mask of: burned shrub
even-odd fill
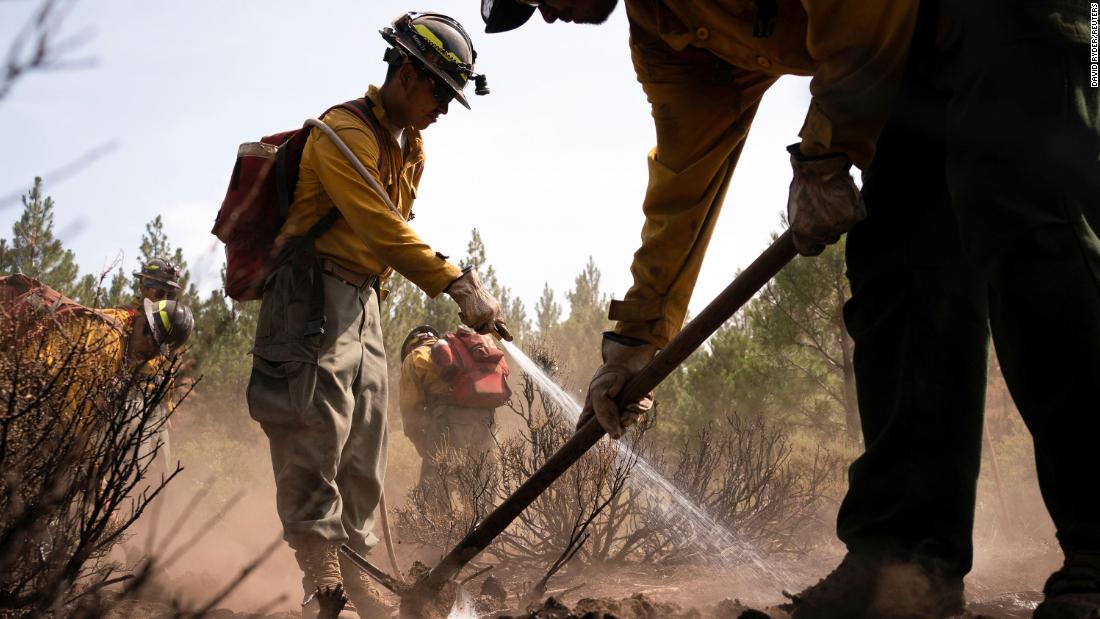
[[[489,455],[462,449],[450,449],[444,444],[432,457],[434,461],[433,473],[412,489],[405,506],[396,510],[398,525],[406,540],[442,550],[450,547],[465,535],[494,505],[499,493],[496,461]]]
[[[498,441],[495,455],[476,454],[459,449],[442,449],[435,456],[436,474],[412,490],[406,506],[397,512],[404,539],[444,550],[462,538],[485,514],[517,488],[573,434],[573,424],[564,417],[559,405],[542,392],[530,376],[525,373],[506,408],[522,421],[520,430],[513,436]],[[625,485],[636,458],[621,456],[614,445],[605,441],[594,448],[537,499],[485,552],[499,560],[531,565],[550,565],[557,571],[576,554],[586,561],[605,560],[622,553],[624,541],[632,548],[626,524],[634,514],[632,496]],[[636,428],[627,440],[638,445],[647,427]],[[585,545],[588,540],[598,541],[599,545]]]
[[[809,454],[797,449],[782,429],[771,427],[761,420],[747,421],[732,415],[662,449],[650,446],[647,438],[656,418],[655,413],[633,428],[621,441],[601,441],[541,494],[484,552],[501,562],[519,566],[550,566],[547,579],[574,558],[583,564],[658,561],[735,562],[771,552],[802,552],[816,541],[821,516],[832,499],[840,461],[820,448]],[[464,536],[489,510],[516,490],[574,434],[574,426],[555,399],[525,372],[506,408],[521,421],[517,433],[499,440],[496,458],[472,459],[468,453],[451,452],[437,482],[416,487],[399,515],[405,539],[445,550]]]
[[[0,309],[0,472],[0,613],[6,616],[93,615],[100,611],[98,593],[108,584],[129,578],[107,560],[107,553],[176,474],[179,467],[170,467],[152,479],[168,417],[190,389],[178,389],[171,395],[179,363],[172,359],[145,371],[132,372],[125,364],[105,361],[119,354],[119,339],[100,337],[85,323]]]
[[[632,496],[626,485],[637,458],[632,451],[622,455],[614,443],[602,440],[534,501],[528,509],[486,551],[499,559],[521,563],[552,564],[573,550],[582,562],[604,561],[622,553],[628,532],[626,526],[633,509]],[[510,411],[522,420],[521,430],[514,436],[501,442],[501,496],[508,496],[527,480],[574,432],[574,424],[564,416],[561,406],[540,389],[530,375],[523,374],[519,393],[507,404]],[[624,444],[639,447],[649,425],[636,426],[623,438]]]
[[[805,553],[820,537],[824,513],[832,513],[840,489],[836,482],[843,468],[840,459],[816,444],[811,453],[797,453],[793,442],[784,429],[771,426],[761,418],[750,420],[731,414],[720,420],[705,424],[693,434],[685,437],[654,458],[670,480],[691,502],[728,530],[738,542],[764,553]],[[668,525],[652,527],[656,535],[646,542],[670,558],[680,556],[693,545],[684,543],[700,533],[670,520],[669,511],[650,509],[647,518]],[[713,548],[722,555],[738,548]],[[666,540],[664,532],[675,532],[677,539]],[[706,544],[724,543],[722,539],[716,538]]]

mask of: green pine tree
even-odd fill
[[[471,238],[467,246],[467,257],[460,262],[461,268],[472,268],[477,271],[480,279],[484,287],[497,298],[501,305],[509,329],[517,341],[522,341],[530,335],[530,322],[526,315],[526,310],[524,305],[518,297],[513,297],[510,288],[500,285],[495,270],[488,261],[486,248],[479,231],[475,228],[471,232]]]
[[[555,327],[548,326],[548,334],[542,338],[542,344],[555,355],[563,380],[567,380],[574,386],[585,386],[601,360],[600,349],[603,332],[611,328],[611,323],[607,319],[608,295],[600,290],[601,274],[591,257],[575,278],[573,289],[566,293],[569,310],[568,317]],[[548,322],[554,310],[545,308],[540,318]],[[543,301],[547,298],[544,288]]]
[[[802,421],[823,430],[842,427],[853,441],[858,440],[860,430],[852,355],[853,345],[843,322],[843,307],[850,294],[846,276],[844,255],[845,239],[827,249],[815,258],[796,258],[773,279],[750,304],[746,312],[749,329],[770,364],[773,383],[783,385],[788,398],[786,409],[800,414]]]
[[[43,195],[42,178],[36,177],[30,191],[22,197],[23,212],[20,218],[13,226],[12,241],[0,240],[0,272],[7,273],[21,272],[63,292],[67,292],[76,287],[78,269],[72,251],[64,248],[60,239],[54,238],[54,203],[51,197]]]
[[[561,321],[562,311],[561,305],[555,299],[554,293],[548,283],[544,283],[544,288],[541,296],[535,307],[536,317],[536,326],[541,337],[546,338],[551,336],[553,331]]]
[[[260,306],[259,302],[235,302],[225,297],[221,289],[213,291],[204,299],[191,306],[195,319],[195,330],[188,344],[190,350],[188,355],[194,362],[194,366],[189,369],[192,374],[203,375],[208,388],[217,390],[223,388],[242,393],[249,377],[251,366],[248,356],[252,346]],[[225,269],[223,265],[221,275],[224,288]]]
[[[718,415],[733,411],[745,419],[763,416],[778,422],[812,428],[824,437],[843,430],[852,441],[859,438],[859,424],[852,360],[852,345],[843,323],[843,304],[849,296],[844,263],[844,239],[815,258],[797,258],[785,267],[749,304],[710,338],[705,346],[689,358],[657,391],[665,418],[674,432],[697,428]]]

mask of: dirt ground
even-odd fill
[[[705,566],[608,566],[569,570],[551,579],[547,591],[534,602],[527,602],[525,594],[542,573],[532,570],[509,570],[500,566],[465,585],[478,604],[478,617],[546,619],[632,619],[683,618],[716,619],[784,617],[772,607],[785,601],[781,591],[796,591],[812,583],[830,569],[838,557],[833,555],[811,561],[772,561],[770,575],[750,566],[709,567]],[[996,619],[1026,619],[1042,597],[1037,591],[1049,570],[1056,567],[1056,557],[1013,557],[1005,555],[980,556],[974,573],[968,578],[969,616]],[[258,617],[265,619],[297,619],[293,604],[283,601],[276,611],[235,603],[212,614],[215,619]],[[163,600],[134,602],[119,608],[112,618],[159,619],[171,616],[171,606]],[[488,577],[503,585],[507,599],[479,596]],[[750,609],[769,609],[768,615],[745,613]],[[275,598],[275,591],[268,591],[269,599]]]
[[[744,614],[749,608],[766,609],[771,617],[784,617],[774,606],[786,601],[781,591],[797,591],[826,573],[830,568],[808,569],[804,563],[776,567],[793,586],[783,586],[770,577],[753,574],[753,570],[745,568],[670,567],[653,569],[637,567],[607,571],[600,577],[597,570],[587,570],[553,581],[548,594],[551,599],[526,606],[520,614],[516,609],[488,616],[539,619],[559,619],[616,617],[620,619],[649,619],[657,617],[715,619],[758,619],[766,615]],[[1037,590],[1047,575],[1046,567],[1032,567],[1025,570],[1017,569],[1012,577],[991,578],[979,572],[967,580],[970,616],[997,619],[1028,618],[1042,597]],[[1031,564],[1044,563],[1043,559],[1033,557]],[[1026,572],[1035,572],[1036,579],[1027,577]]]
[[[299,617],[300,576],[289,548],[280,542],[281,529],[273,507],[274,493],[265,442],[258,436],[232,450],[210,448],[219,439],[216,432],[199,429],[192,454],[183,446],[179,451],[184,461],[192,463],[177,485],[140,524],[130,543],[132,555],[152,554],[171,560],[146,600],[123,607],[112,617],[141,619],[171,616],[172,603],[185,608],[198,608],[239,575],[242,569],[274,542],[275,551],[220,604],[215,618],[258,617],[265,619],[286,619]],[[785,601],[782,591],[796,592],[816,582],[838,563],[842,549],[834,542],[808,556],[771,559],[767,573],[752,564],[724,566],[685,565],[567,566],[531,604],[526,593],[543,572],[500,565],[466,586],[476,596],[488,575],[500,581],[508,595],[505,601],[482,605],[482,617],[530,617],[552,619],[571,617],[721,617],[738,617],[747,608],[765,608]],[[1039,500],[1011,501],[1015,513],[1010,527],[981,520],[1004,516],[996,509],[981,509],[976,529],[974,569],[966,580],[972,615],[1009,619],[1029,617],[1045,579],[1060,563],[1052,528]],[[386,492],[398,505],[413,482],[419,459],[402,435],[391,436]],[[397,542],[398,559],[406,568],[416,559],[433,566],[440,553]],[[377,566],[390,569],[381,544],[371,557]]]

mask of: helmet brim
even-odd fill
[[[449,83],[448,84],[454,92],[455,96],[455,100],[462,104],[467,110],[472,109],[465,96],[462,90],[457,89]]]
[[[407,44],[401,37],[395,36],[392,30],[387,28],[379,31],[387,42],[399,48],[402,52],[415,59],[420,65],[428,70],[436,77],[444,82],[452,90],[455,99],[467,109],[472,109],[463,92],[465,84],[461,84],[426,58],[422,52],[414,46]]]
[[[429,325],[421,325],[410,330],[403,342],[401,348],[401,359],[404,360],[413,349],[413,345],[417,343],[422,335],[429,335],[439,340],[441,334],[433,327]]]
[[[482,16],[485,23],[485,33],[497,33],[509,31],[518,28],[527,22],[535,11],[535,7],[510,0],[494,0],[482,3]],[[488,15],[484,10],[488,6]]]
[[[173,289],[178,290],[182,288],[177,281],[161,276],[146,273],[140,272],[133,272],[132,275],[136,278],[143,280],[147,279],[153,281],[163,284],[165,289]]]

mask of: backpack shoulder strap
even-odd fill
[[[344,109],[352,113],[367,125],[375,136],[380,155],[380,162],[384,160],[383,155],[389,153],[390,148],[387,142],[383,139],[382,130],[373,112],[373,102],[365,98],[354,99],[332,107],[325,111],[321,118],[336,109]],[[323,216],[303,235],[313,241],[332,227],[340,217],[339,209],[333,208]],[[330,131],[325,133],[331,138],[336,134]],[[343,143],[338,140],[334,140],[339,148]],[[349,156],[349,159],[354,165],[358,162]],[[389,204],[386,194],[382,193],[383,198]],[[364,176],[365,180],[371,180]],[[349,155],[346,151],[345,156]]]
[[[345,102],[335,107],[348,110],[370,127],[375,136],[379,151],[379,165],[380,169],[383,161],[388,161],[392,154],[392,147],[389,140],[385,137],[387,132],[380,124],[374,113],[375,102],[365,97]]]
[[[306,119],[305,126],[316,128],[329,138],[363,179],[365,183],[373,189],[378,196],[394,214],[404,221],[407,220],[394,203],[377,178],[371,175],[359,159],[343,141],[335,131],[321,120],[313,119]],[[380,134],[375,131],[376,139]]]

